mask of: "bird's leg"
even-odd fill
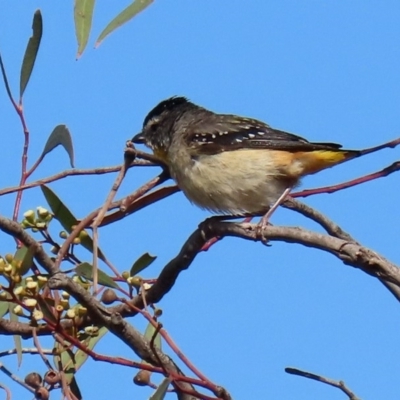
[[[268,225],[268,222],[270,218],[275,211],[285,200],[287,196],[288,196],[292,189],[291,185],[290,187],[286,188],[284,192],[282,194],[275,202],[270,208],[268,211],[262,218],[258,224],[256,229],[256,236],[260,238],[265,245],[268,241],[263,237],[262,232],[264,227]]]

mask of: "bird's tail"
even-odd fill
[[[304,170],[304,175],[313,174],[325,169],[332,167],[355,158],[361,156],[362,152],[354,150],[329,149],[323,150],[316,150],[308,152],[301,152],[301,154],[298,154],[298,160],[302,163]]]

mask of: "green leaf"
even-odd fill
[[[38,306],[39,304],[40,309],[43,313],[44,316],[49,320],[54,323],[57,323],[57,319],[53,311],[54,304],[54,300],[50,298],[44,298],[41,296],[37,296]]]
[[[69,156],[71,167],[74,168],[74,153],[72,139],[71,135],[66,125],[57,125],[54,129],[50,135],[45,145],[42,153],[39,159],[43,159],[45,155],[52,151],[55,148],[60,145],[63,146]]]
[[[95,346],[100,340],[108,331],[109,330],[105,327],[101,327],[98,331],[98,333],[94,336],[90,336],[89,339],[84,341],[84,343],[88,349],[93,350]],[[75,354],[75,368],[77,372],[81,366],[85,363],[88,358],[88,354],[81,350],[79,348]]]
[[[55,217],[60,223],[65,230],[70,234],[72,230],[72,226],[77,225],[78,221],[68,208],[64,204],[60,199],[49,187],[45,185],[41,185],[41,189]],[[81,245],[92,253],[93,253],[93,240],[89,235],[85,235],[85,236],[81,238]],[[99,247],[98,249],[98,255],[100,259],[105,260],[105,258]]]
[[[70,385],[70,389],[72,393],[75,397],[76,399],[80,400],[84,399],[83,398],[80,391],[79,387],[76,380],[75,376],[73,376]]]
[[[1,301],[0,299],[0,318],[2,318],[8,313],[9,309],[9,303],[4,301]]]
[[[59,356],[55,356],[55,361],[61,361],[63,368],[65,368],[65,376],[67,384],[72,384],[75,375],[81,366],[85,363],[88,358],[88,354],[83,351],[78,349],[75,353],[70,349],[62,351],[61,356],[61,360]],[[100,340],[108,331],[108,329],[104,327],[101,327],[98,332],[97,336],[91,336],[87,339],[80,341],[88,348],[92,350],[95,346]]]
[[[153,263],[157,257],[158,256],[153,256],[148,253],[145,253],[137,259],[132,266],[130,270],[130,276],[134,276],[136,275]]]
[[[66,384],[71,384],[71,389],[78,399],[82,398],[79,388],[75,379],[75,375],[81,366],[84,364],[88,357],[86,353],[81,350],[77,350],[75,354],[69,346],[69,342],[65,341],[65,348],[58,342],[55,343],[55,349],[61,354],[56,354],[54,357],[54,363],[57,368],[64,371]],[[86,345],[92,351],[95,346],[108,331],[106,327],[101,327],[96,336],[91,336],[85,340],[81,340],[81,343]]]
[[[87,44],[91,28],[92,22],[93,13],[95,2],[95,0],[75,0],[74,11],[75,32],[76,34],[78,45],[78,52],[77,57],[79,58],[83,52]]]
[[[78,221],[70,211],[64,204],[60,199],[50,188],[45,185],[41,185],[41,189],[45,197],[47,202],[51,209],[55,217],[60,223],[65,230],[69,233],[72,231],[72,226],[77,225]]]
[[[33,254],[32,250],[24,246],[23,246],[17,250],[14,256],[15,261],[22,261],[19,271],[19,275],[23,276],[29,271],[33,264]]]
[[[80,264],[75,268],[75,273],[79,276],[83,277],[91,281],[93,281],[93,267],[90,263],[85,262]],[[104,272],[101,270],[99,268],[97,272],[98,276],[98,283],[101,285],[106,286],[112,288],[119,288],[118,284],[109,276]]]
[[[131,19],[151,4],[154,0],[135,0],[132,4],[127,7],[112,20],[101,33],[96,42],[96,47],[103,41],[106,36],[119,27]]]
[[[76,372],[75,365],[75,355],[70,347],[67,347],[70,342],[64,341],[65,347],[56,341],[55,348],[60,354],[54,355],[54,363],[58,368],[64,372],[66,382],[69,383],[71,382]]]
[[[3,79],[7,93],[11,101],[14,102],[10,88],[7,77],[4,65],[2,60],[1,53],[0,55],[0,66],[2,74]]]
[[[154,336],[154,335],[156,331],[155,327],[150,323],[149,323],[146,328],[146,330],[144,334],[144,337],[150,342]],[[161,342],[161,336],[157,331],[157,335],[155,337],[153,342],[155,347],[156,347],[161,350],[162,343]]]
[[[20,82],[20,97],[21,99],[28,83],[32,72],[39,48],[42,35],[43,25],[42,20],[42,16],[40,10],[37,10],[34,14],[33,21],[32,25],[33,33],[28,42],[23,61],[21,69]]]
[[[150,396],[149,400],[163,400],[165,397],[165,393],[166,395],[170,382],[170,378],[166,377],[158,387],[154,393]]]
[[[13,335],[13,338],[17,355],[18,365],[18,367],[20,367],[22,362],[22,349],[21,336],[19,335]],[[15,308],[15,304],[11,303],[8,304],[9,308],[10,322],[18,322],[19,318],[13,311],[14,306]]]
[[[9,311],[9,304],[11,304],[7,301],[1,301],[0,299],[0,318],[3,318]],[[10,294],[6,293],[6,297],[7,299],[11,299],[12,298]],[[13,307],[17,306],[15,305],[17,304],[13,304]]]

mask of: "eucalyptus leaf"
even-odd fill
[[[75,0],[74,9],[74,15],[75,31],[78,44],[78,58],[80,57],[84,50],[87,44],[91,29],[93,13],[94,8],[95,4],[95,0]]]
[[[150,342],[154,336],[156,331],[155,327],[150,323],[149,323],[146,328],[146,330],[144,334],[144,337]],[[156,347],[161,350],[162,343],[161,342],[161,336],[158,331],[153,342],[155,347]]]
[[[5,69],[2,59],[1,54],[0,55],[0,67],[2,74],[3,79],[7,93],[11,101],[13,101],[13,97],[11,91]]]
[[[166,395],[170,382],[170,378],[166,377],[161,383],[156,390],[149,398],[149,400],[163,400],[165,397],[165,393]]]
[[[98,38],[96,42],[96,47],[100,45],[100,44],[104,39],[107,36],[112,32],[127,22],[151,4],[154,0],[135,0],[132,4],[127,7],[112,20],[101,33]]]
[[[70,389],[73,394],[77,400],[82,400],[83,398],[81,392],[77,383],[76,378],[74,375],[73,377],[70,384]]]
[[[54,300],[50,298],[43,298],[42,296],[38,296],[37,299],[39,307],[46,319],[47,319],[53,323],[57,323],[57,318],[54,314],[53,310],[54,306]]]
[[[47,202],[51,209],[53,213],[55,218],[59,221],[62,226],[68,233],[72,233],[72,227],[78,224],[78,221],[69,209],[65,205],[61,200],[49,187],[45,185],[41,185],[41,189],[45,197]],[[81,245],[92,253],[93,253],[93,239],[88,235],[83,236],[85,237],[81,237]],[[100,259],[105,260],[105,257],[99,247],[98,249],[98,255]]]
[[[13,335],[14,344],[16,350],[18,363],[18,367],[20,367],[22,362],[22,347],[21,336],[19,335]],[[8,303],[9,309],[10,322],[18,322],[19,320],[18,315],[16,315],[13,311],[15,304],[13,303]]]
[[[33,264],[33,251],[25,246],[21,246],[16,252],[14,256],[15,261],[20,261],[21,263],[19,270],[19,275],[23,276],[29,271]]]
[[[55,148],[60,145],[65,149],[69,157],[70,161],[71,167],[74,168],[74,152],[71,134],[70,133],[66,125],[57,125],[54,129],[50,135],[45,145],[42,153],[39,159],[43,159],[45,155],[52,151]]]
[[[148,253],[145,253],[137,259],[132,266],[130,270],[130,276],[134,276],[138,274],[143,270],[153,263],[157,257],[158,256],[153,256]]]
[[[90,263],[85,262],[80,264],[75,268],[75,273],[79,276],[83,277],[91,281],[93,281],[93,267]],[[117,288],[119,287],[115,281],[109,276],[104,272],[98,268],[97,272],[98,276],[98,283],[101,285],[106,286],[112,288]]]
[[[88,340],[85,340],[84,344],[88,349],[93,350],[95,346],[109,330],[105,327],[101,327],[95,336],[91,336]],[[77,372],[81,366],[85,363],[88,358],[89,357],[87,353],[79,349],[78,349],[76,353],[75,354],[75,368]]]
[[[11,304],[7,301],[4,301],[0,300],[0,318],[3,318],[9,311],[9,304]],[[11,295],[10,294],[5,292],[6,293],[6,297],[7,299],[11,299]],[[16,304],[13,304],[13,306],[14,308]]]
[[[22,98],[24,92],[29,81],[35,62],[38,52],[42,35],[43,28],[43,24],[42,17],[40,10],[37,10],[34,14],[32,26],[33,33],[28,42],[23,61],[21,69],[20,82],[20,98]]]

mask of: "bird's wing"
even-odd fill
[[[209,118],[206,118],[188,130],[189,133],[186,138],[188,145],[193,148],[200,154],[216,154],[225,151],[230,151],[242,149],[263,149],[297,151],[332,150],[340,149],[343,146],[333,143],[311,143],[299,136],[286,132],[272,128],[268,125],[258,120],[228,115],[219,114]],[[201,125],[201,130],[195,127]]]

